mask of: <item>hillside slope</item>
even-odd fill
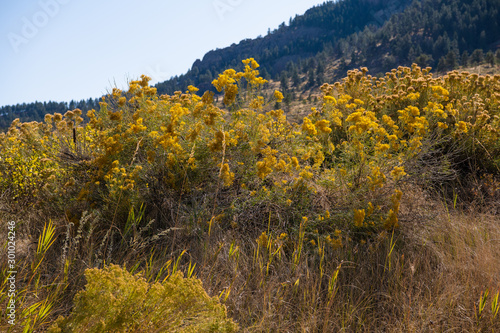
[[[296,63],[315,57],[318,53],[338,49],[338,41],[364,29],[370,25],[383,24],[393,14],[403,10],[412,0],[391,1],[365,0],[345,0],[336,2],[328,2],[310,9],[304,14],[291,19],[288,25],[283,24],[277,29],[260,38],[244,40],[229,47],[208,52],[201,60],[197,60],[186,74],[156,85],[160,93],[172,93],[177,90],[181,90],[191,83],[203,90],[211,88],[211,82],[214,74],[221,72],[227,68],[240,68],[241,60],[252,57],[259,62],[264,77],[277,77],[282,71],[286,70],[289,63]]]

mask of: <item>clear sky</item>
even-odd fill
[[[25,0],[21,1],[2,1],[0,5],[0,106],[10,104],[38,101],[66,101],[99,97],[113,87],[124,88],[129,80],[144,74],[151,76],[155,83],[186,72],[196,59],[201,59],[205,53],[213,49],[226,47],[243,39],[266,35],[269,28],[274,29],[297,14],[302,14],[310,7],[320,4],[325,0],[189,0],[185,1],[157,0]]]

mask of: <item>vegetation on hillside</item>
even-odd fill
[[[500,45],[500,0],[476,0],[472,1],[454,0],[441,0],[435,1],[421,0],[414,1],[402,12],[393,16],[379,29],[375,31],[367,30],[360,34],[351,36],[347,38],[343,53],[348,56],[354,54],[356,66],[367,65],[373,69],[378,68],[385,71],[397,65],[410,65],[413,61],[423,67],[431,66],[440,72],[479,63],[486,61],[492,65],[497,61],[494,54]],[[382,67],[378,59],[384,59]]]
[[[81,109],[46,116],[43,122],[23,123],[16,119],[6,133],[0,134],[0,205],[2,221],[15,220],[18,247],[17,284],[18,327],[7,326],[2,317],[2,331],[47,329],[59,315],[59,328],[75,325],[115,325],[114,321],[95,322],[84,313],[95,306],[85,295],[95,293],[95,283],[108,286],[117,299],[102,313],[111,320],[118,313],[135,313],[120,319],[119,325],[161,325],[160,315],[176,302],[165,300],[165,307],[130,307],[118,296],[150,288],[162,288],[157,281],[200,284],[177,279],[176,271],[184,271],[189,279],[199,278],[209,296],[216,296],[243,331],[374,331],[475,330],[500,328],[498,297],[500,290],[498,254],[500,182],[500,77],[454,72],[438,78],[416,65],[394,69],[381,78],[371,77],[366,68],[350,71],[341,82],[321,85],[322,97],[301,123],[290,123],[282,110],[273,107],[284,98],[279,90],[266,99],[260,95],[266,80],[260,77],[256,60],[244,59],[242,72],[228,68],[213,81],[215,89],[223,94],[224,108],[216,105],[211,90],[199,95],[197,87],[169,95],[159,95],[146,76],[130,83],[128,91],[115,90],[100,102],[100,109],[87,112],[88,122],[83,121]],[[230,329],[235,327],[218,304],[199,291],[180,311],[188,319],[214,308],[214,320]],[[123,278],[137,281],[117,286],[110,286],[105,274],[123,274]],[[1,282],[2,307],[8,303],[6,276]],[[136,322],[136,313],[149,313],[151,322]],[[132,273],[141,272],[143,279],[134,277],[110,264],[123,266]],[[0,270],[7,272],[7,261],[2,259]],[[38,244],[36,251],[26,244]]]

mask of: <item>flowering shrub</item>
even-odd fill
[[[379,79],[366,74],[368,69],[350,71],[342,82],[322,85],[322,101],[298,124],[289,122],[284,112],[270,107],[284,96],[278,91],[272,91],[267,99],[262,96],[264,80],[259,75],[257,61],[247,58],[244,71],[226,70],[212,83],[224,96],[222,104],[216,102],[211,91],[198,96],[198,89],[192,86],[185,92],[158,96],[146,76],[131,82],[127,91],[116,89],[102,100],[100,112],[88,111],[88,123],[83,124],[80,110],[47,116],[44,123],[21,124],[17,120],[1,138],[0,186],[13,202],[43,205],[47,197],[54,204],[81,210],[87,206],[103,208],[105,217],[122,228],[130,206],[146,205],[172,211],[160,223],[171,225],[190,225],[193,230],[208,230],[214,221],[224,225],[264,224],[269,213],[276,212],[268,223],[280,225],[284,232],[298,230],[302,216],[309,216],[311,227],[318,227],[330,237],[337,239],[336,231],[342,229],[346,233],[372,233],[397,227],[402,185],[411,180],[426,184],[440,182],[465,172],[497,174],[500,154],[499,127],[500,76],[479,76],[474,74],[451,72],[443,77],[433,77],[428,69],[399,67]],[[319,220],[313,218],[327,209],[330,217]]]
[[[203,289],[200,280],[193,278],[185,278],[178,271],[170,276],[161,283],[157,282],[152,284],[147,283],[145,279],[138,276],[134,276],[118,266],[112,265],[104,269],[90,269],[86,271],[87,286],[85,290],[78,293],[75,298],[75,306],[71,314],[67,318],[59,317],[55,323],[49,328],[48,332],[129,332],[133,331],[178,332],[236,332],[238,327],[232,320],[227,318],[225,306],[221,305],[216,297],[210,298]]]

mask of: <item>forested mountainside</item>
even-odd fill
[[[493,52],[497,50],[500,45],[500,0],[420,0],[413,2],[404,12],[392,16],[384,26],[376,31],[366,30],[360,34],[350,36],[346,41],[348,46],[343,50],[343,54],[355,53],[360,58],[362,63],[373,67],[379,67],[380,59],[384,58],[385,62],[381,69],[386,70],[394,66],[409,65],[413,62],[417,62],[420,66],[431,66],[440,71],[453,69],[460,65],[467,67],[472,62],[479,63],[485,61],[493,62]],[[483,57],[490,52],[487,59]]]
[[[156,85],[160,93],[171,93],[177,90],[181,90],[191,84],[197,86],[201,89],[209,89],[214,75],[229,67],[234,68],[240,68],[241,60],[251,56],[259,62],[263,76],[267,78],[276,78],[283,72],[290,69],[290,64],[299,65],[302,71],[309,69],[309,63],[304,60],[315,58],[321,51],[331,55],[338,53],[340,40],[365,29],[369,26],[373,27],[382,24],[394,14],[402,11],[412,0],[390,1],[366,0],[346,0],[336,2],[328,2],[310,9],[303,15],[297,16],[289,21],[288,26],[283,22],[278,29],[268,32],[267,36],[242,41],[229,47],[208,52],[201,60],[197,60],[186,74],[180,76]]]
[[[435,0],[393,1],[346,0],[337,2],[328,2],[309,10],[303,15],[291,20],[288,26],[283,25],[265,37],[244,41],[226,48],[209,52],[185,74],[156,85],[160,93],[172,93],[193,84],[203,89],[209,89],[214,73],[218,73],[229,67],[238,67],[241,60],[251,56],[259,62],[264,77],[279,80],[283,78],[296,78],[291,82],[296,84],[298,76],[306,77],[311,86],[320,85],[325,81],[330,81],[344,76],[347,69],[366,65],[373,73],[382,73],[400,65],[410,65],[415,62],[422,66],[430,66],[440,71],[487,61],[491,63],[496,61],[494,53],[500,45],[500,0]],[[341,64],[333,74],[327,75],[324,68],[339,58]]]
[[[226,48],[210,51],[201,60],[197,60],[186,73],[155,85],[160,94],[172,94],[176,91],[185,91],[190,84],[204,90],[213,90],[211,83],[216,76],[227,68],[241,69],[241,60],[252,57],[262,65],[259,69],[264,78],[280,81],[286,100],[294,97],[286,92],[289,86],[301,89],[316,88],[325,82],[332,82],[344,76],[348,69],[365,66],[374,74],[379,74],[401,65],[410,65],[414,62],[423,67],[432,66],[437,72],[484,63],[494,64],[500,61],[500,27],[500,0],[393,0],[389,1],[369,0],[342,0],[335,2],[330,1],[312,8],[302,15],[298,15],[265,36],[241,41]],[[84,111],[99,108],[97,98],[70,103],[40,102],[0,107],[0,128],[6,129],[16,117],[23,121],[40,120],[46,115],[77,107]]]

